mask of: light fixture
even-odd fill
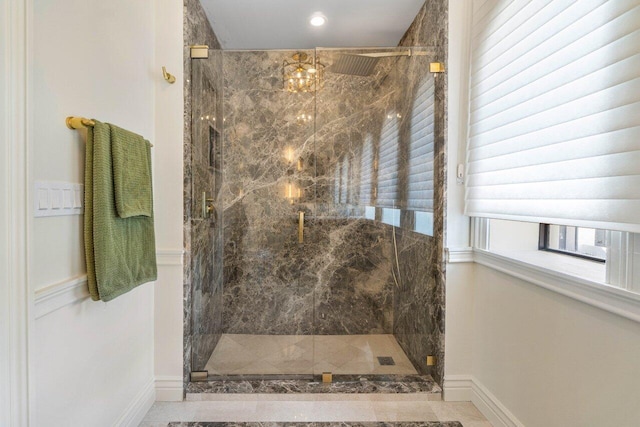
[[[323,83],[323,77],[324,65],[319,62],[316,58],[310,58],[305,52],[297,52],[292,56],[292,60],[283,60],[283,85],[284,89],[292,93],[301,92],[312,92],[322,87]]]
[[[318,27],[323,25],[327,22],[327,18],[320,12],[316,12],[311,16],[309,21],[312,26]]]

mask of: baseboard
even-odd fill
[[[443,400],[448,401],[472,401],[472,392],[473,378],[468,375],[445,375],[443,386]]]
[[[157,376],[155,380],[156,401],[182,401],[184,398],[183,378],[180,376]]]
[[[119,418],[114,425],[125,427],[138,427],[155,401],[155,395],[154,380],[150,380],[136,396],[124,412]]]
[[[519,421],[484,385],[479,382],[477,378],[472,377],[472,396],[471,401],[490,422],[494,427],[524,427],[524,424]]]

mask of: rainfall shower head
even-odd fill
[[[329,72],[340,74],[363,76],[368,76],[372,74],[380,58],[359,55],[345,54],[341,54],[338,58],[327,70]]]
[[[329,72],[341,74],[363,76],[370,76],[373,72],[380,59],[386,57],[411,56],[411,50],[396,52],[377,52],[358,54],[340,54],[337,59],[327,70]]]

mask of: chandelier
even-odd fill
[[[298,52],[292,56],[291,60],[283,60],[283,86],[286,91],[294,93],[299,92],[313,92],[322,87],[323,83],[323,75],[324,65],[310,57],[306,53]]]

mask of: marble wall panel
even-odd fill
[[[434,237],[415,233],[404,227],[394,229],[380,222],[363,219],[364,207],[375,204],[375,194],[363,195],[362,153],[365,140],[371,139],[375,156],[386,113],[399,112],[400,141],[398,155],[400,189],[393,206],[404,207],[407,171],[406,142],[411,95],[427,68],[417,57],[381,59],[371,77],[326,74],[325,86],[315,97],[311,94],[292,94],[282,91],[282,61],[295,51],[224,52],[223,82],[217,83],[224,88],[224,118],[221,104],[214,117],[226,120],[223,133],[223,180],[217,189],[215,174],[202,164],[206,151],[191,143],[190,127],[185,119],[185,246],[188,256],[185,265],[185,347],[185,374],[191,370],[191,346],[195,349],[194,363],[201,364],[212,351],[221,327],[226,333],[305,334],[393,333],[420,373],[431,373],[438,382],[442,381],[444,355],[444,187],[446,116],[446,78],[437,75],[434,170]],[[432,45],[429,55],[446,63],[447,3],[443,0],[428,0],[401,41],[401,46]],[[185,43],[219,46],[197,0],[185,1]],[[215,220],[197,222],[198,203],[192,196],[193,188],[208,182],[219,207]],[[188,80],[185,84],[186,119],[192,116],[192,101],[198,99]],[[305,211],[305,244],[297,243],[298,212]],[[341,52],[319,51],[319,58],[329,67]],[[436,368],[427,368],[424,359],[429,353],[438,356]],[[195,330],[191,331],[191,316],[202,317]],[[185,60],[185,79],[192,74],[190,60]],[[315,121],[299,120],[302,115],[315,117]],[[377,176],[373,174],[370,187],[375,189]],[[402,225],[412,225],[403,218]]]
[[[446,169],[447,89],[447,81],[445,73],[435,76],[434,181],[434,210],[433,237],[418,234],[405,230],[399,230],[401,237],[398,241],[400,268],[405,274],[400,291],[395,294],[394,303],[394,335],[420,373],[430,373],[438,383],[442,384],[444,373],[444,351],[445,269],[444,246],[446,184],[445,173]],[[448,4],[446,0],[427,0],[401,41],[400,46],[432,46],[437,61],[447,63],[448,39]],[[435,367],[426,367],[425,360],[426,355],[436,355],[436,363]]]
[[[283,90],[282,63],[296,51],[225,52],[225,147],[223,194],[225,241],[224,331],[230,333],[286,334],[306,334],[391,333],[393,320],[388,246],[379,228],[350,214],[348,209],[334,201],[335,166],[361,144],[364,129],[373,125],[364,107],[371,104],[385,74],[383,66],[376,75],[368,78],[356,78],[327,73],[324,87],[315,98],[313,93],[292,94]],[[298,243],[297,228],[300,210],[305,212],[305,243]],[[313,117],[315,112],[316,120],[298,120],[302,115]],[[331,61],[327,56],[320,61]]]

